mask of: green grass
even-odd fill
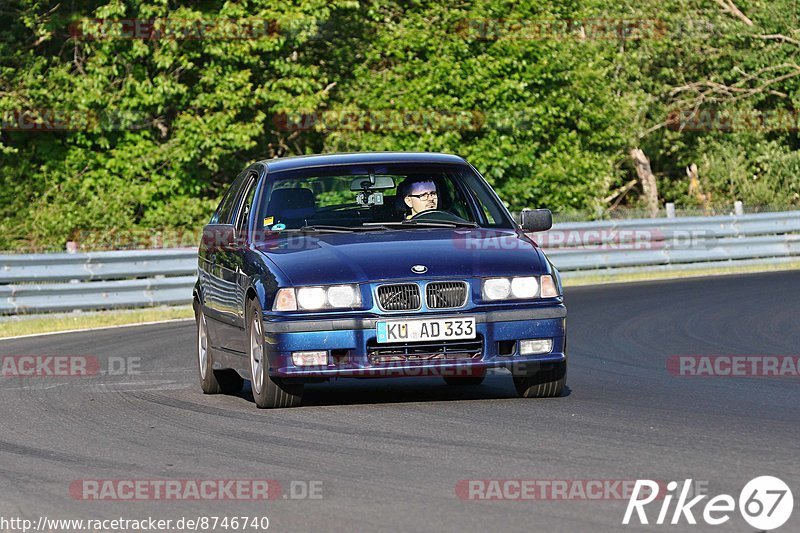
[[[162,307],[145,309],[59,314],[48,316],[37,315],[33,317],[18,316],[5,319],[0,323],[0,338],[51,332],[143,323],[188,318],[194,317],[191,306],[181,306],[179,307]]]

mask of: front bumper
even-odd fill
[[[369,347],[374,346],[376,335],[376,321],[388,319],[417,319],[434,317],[417,315],[322,320],[318,319],[288,320],[264,313],[265,344],[269,361],[270,376],[284,378],[369,377],[390,377],[431,375],[460,376],[477,375],[490,368],[506,368],[517,374],[535,373],[543,364],[565,362],[565,331],[566,307],[562,304],[552,306],[510,310],[436,314],[435,318],[449,316],[475,316],[477,333],[483,342],[481,352],[475,358],[461,359],[442,357],[431,360],[411,360],[376,363],[369,358]],[[293,364],[292,351],[328,350],[328,365],[309,367],[298,367]],[[520,339],[552,339],[553,345],[551,353],[535,355],[518,355]],[[514,353],[508,353],[512,344]]]

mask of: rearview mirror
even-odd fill
[[[552,228],[552,212],[548,209],[538,209],[534,210],[524,209],[521,213],[521,226],[524,231],[531,232],[535,232],[546,231]]]
[[[352,180],[350,187],[350,191],[361,191],[365,189],[372,190],[382,190],[391,189],[395,187],[394,179],[390,176],[373,176],[374,183],[371,181],[369,175],[364,177],[359,177]]]

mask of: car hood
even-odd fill
[[[283,273],[293,285],[306,285],[363,282],[391,279],[436,278],[458,278],[541,274],[546,272],[546,262],[542,253],[534,243],[522,233],[517,231],[476,228],[441,229],[437,228],[364,232],[305,234],[288,234],[279,238],[263,240],[255,244],[255,248],[268,257]],[[425,266],[428,270],[422,275],[411,272],[415,265]]]

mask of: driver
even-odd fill
[[[424,211],[435,209],[438,207],[438,193],[435,183],[429,178],[415,177],[417,178],[408,178],[401,183],[398,196],[403,198],[405,205],[410,211],[405,218],[409,219]]]

